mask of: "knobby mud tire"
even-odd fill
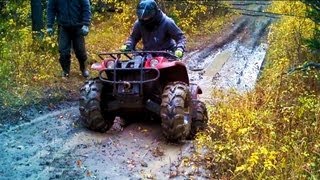
[[[201,131],[203,131],[207,128],[208,118],[207,110],[206,105],[202,102],[198,100],[194,100],[193,103],[193,115],[192,120],[191,129],[189,137],[190,139],[194,139],[197,133]]]
[[[162,130],[165,137],[170,141],[176,141],[183,140],[187,138],[190,132],[191,126],[191,98],[189,89],[187,84],[182,82],[172,82],[167,85],[164,89],[162,96],[161,110],[160,113],[162,121],[161,126],[162,124]]]
[[[111,128],[113,124],[114,120],[114,116],[113,116],[109,118],[104,118],[101,106],[101,99],[103,86],[101,80],[97,79],[91,79],[87,81],[86,81],[85,85],[80,89],[80,96],[81,96],[79,104],[80,115],[80,119],[83,124],[88,128],[94,131],[103,132],[105,132]]]

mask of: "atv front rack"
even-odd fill
[[[122,84],[128,86],[136,84],[139,84],[140,89],[139,94],[141,97],[143,94],[143,84],[148,83],[158,80],[160,77],[160,71],[155,68],[147,68],[143,66],[144,62],[148,56],[156,57],[157,56],[164,56],[170,61],[176,61],[178,58],[169,51],[129,51],[125,52],[104,52],[97,54],[102,60],[106,59],[103,57],[107,56],[111,57],[115,62],[115,68],[105,69],[99,72],[99,77],[102,82],[108,83],[113,85],[113,95],[117,94],[117,85]],[[142,61],[141,66],[136,68],[120,68],[116,65],[122,61],[128,61],[132,60],[136,56],[142,56]],[[121,80],[118,78],[121,73],[131,74],[141,77],[134,80]],[[108,74],[113,73],[113,77],[109,80]],[[146,78],[146,74],[151,74],[154,76]],[[123,55],[128,59],[122,59],[121,56]],[[103,76],[104,72],[107,76],[107,78]]]
[[[139,94],[141,97],[143,94],[143,86],[145,83],[149,83],[158,80],[160,76],[160,72],[158,69],[154,68],[146,68],[142,67],[144,68],[119,68],[107,69],[99,72],[99,76],[100,80],[106,83],[112,84],[113,86],[113,94],[115,95],[117,91],[117,86],[118,84],[122,84],[125,86],[130,86],[134,84],[139,84],[140,89]],[[119,73],[138,74],[140,75],[140,79],[138,80],[117,80],[117,74],[121,74]],[[113,79],[108,79],[103,76],[103,73],[108,74],[108,72],[112,72],[113,74]],[[145,74],[148,74],[155,74],[155,76],[150,78],[146,78]]]

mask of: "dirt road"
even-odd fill
[[[199,179],[210,179],[210,173],[203,169],[183,166],[184,159],[192,153],[193,149],[192,141],[186,141],[179,144],[168,144],[162,135],[160,124],[155,122],[140,122],[132,124],[123,129],[116,123],[112,130],[103,134],[89,131],[78,124],[79,115],[78,102],[64,103],[60,109],[44,114],[38,113],[37,118],[33,118],[28,122],[13,126],[0,126],[0,179],[105,179],[187,179],[193,177]],[[210,105],[210,91],[214,88],[228,89],[233,88],[240,91],[246,91],[253,88],[257,78],[268,46],[261,41],[271,20],[269,17],[251,16],[242,16],[231,28],[226,31],[224,36],[215,40],[205,48],[187,54],[185,58],[188,65],[191,80],[198,83],[205,93],[200,97]],[[263,8],[265,4],[245,5],[238,6],[257,9]]]

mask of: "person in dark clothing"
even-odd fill
[[[141,0],[137,7],[136,11],[138,19],[134,24],[131,34],[126,42],[120,49],[122,51],[126,51],[135,50],[136,45],[141,39],[143,46],[143,50],[166,50],[174,52],[177,57],[182,58],[183,54],[185,50],[186,38],[184,34],[180,28],[176,25],[174,21],[163,13],[159,8],[157,4],[154,0]]]
[[[87,60],[87,55],[85,45],[85,41],[84,37],[89,33],[89,27],[91,19],[91,15],[90,4],[89,0],[48,0],[47,9],[47,33],[52,36],[53,32],[53,26],[56,17],[58,24],[59,31],[59,36],[58,40],[60,57],[59,61],[62,68],[64,77],[68,77],[70,72],[71,56],[71,47],[72,47],[78,60],[81,73],[83,77],[88,77],[89,73],[86,66]]]

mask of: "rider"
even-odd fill
[[[122,51],[128,51],[135,50],[136,45],[141,39],[143,44],[143,50],[156,50],[154,51],[168,50],[174,52],[178,58],[182,58],[183,54],[185,50],[186,38],[184,34],[180,28],[176,25],[174,21],[163,13],[159,8],[155,0],[141,0],[137,7],[136,11],[138,19],[134,24],[131,34],[124,45],[119,49]]]

